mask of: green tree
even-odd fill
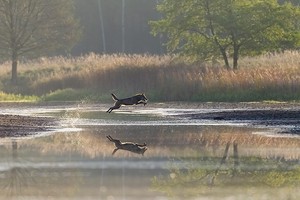
[[[59,50],[71,48],[79,38],[80,32],[79,24],[73,15],[73,0],[0,0],[0,54],[5,57],[10,58],[12,62],[11,80],[15,85],[17,82],[17,67],[20,56],[38,56],[55,50]]]
[[[166,33],[168,38],[167,46],[169,51],[177,51],[183,54],[199,59],[210,59],[220,57],[224,60],[225,67],[229,69],[232,68],[228,58],[232,58],[232,65],[233,69],[238,69],[238,59],[241,54],[247,55],[258,54],[266,51],[291,49],[299,46],[300,37],[299,30],[299,8],[289,3],[279,5],[276,0],[196,0],[163,0],[157,7],[160,12],[164,14],[163,18],[157,21],[149,22],[152,26],[152,33],[155,35],[159,33]]]

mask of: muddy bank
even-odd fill
[[[257,120],[262,122],[263,123],[269,122],[270,123],[277,123],[276,120],[280,120],[287,121],[286,123],[294,123],[298,124],[300,121],[300,110],[289,110],[283,109],[285,110],[271,109],[257,109],[253,110],[249,109],[235,110],[228,109],[230,110],[222,111],[218,111],[214,110],[211,112],[200,113],[186,114],[180,115],[183,117],[188,117],[192,119],[200,119],[221,120]]]
[[[206,112],[202,112],[189,114],[183,114],[179,116],[190,119],[207,120],[223,121],[242,122],[246,122],[250,125],[257,126],[257,125],[261,126],[281,128],[280,133],[300,134],[300,110],[297,106],[292,108],[286,108],[278,109],[280,108],[257,109],[250,108],[242,109],[231,109],[227,108],[224,110],[219,111],[214,109],[210,111],[206,109]]]
[[[58,126],[58,122],[55,119],[46,117],[34,117],[30,116],[12,115],[8,115],[0,114],[0,137],[18,137],[27,136],[46,131],[49,131],[54,129]]]

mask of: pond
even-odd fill
[[[152,199],[276,199],[300,199],[300,137],[296,136],[292,137],[268,134],[272,131],[265,127],[257,127],[249,126],[243,122],[216,121],[181,118],[175,115],[182,113],[192,113],[196,109],[173,109],[158,107],[128,107],[115,111],[110,114],[106,113],[106,105],[66,105],[62,106],[36,106],[2,109],[1,113],[41,116],[50,116],[60,119],[60,129],[21,138],[0,138],[0,199]],[[147,148],[144,154],[132,151],[118,150],[112,155],[115,148],[114,143],[107,138],[108,135],[123,142],[131,142],[141,144],[147,143]],[[199,113],[207,110],[198,110]]]

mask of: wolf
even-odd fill
[[[148,100],[145,95],[146,94],[138,94],[134,96],[127,98],[122,99],[118,99],[116,95],[112,93],[111,95],[112,95],[113,100],[115,100],[116,101],[114,105],[114,106],[111,107],[105,112],[110,113],[115,109],[119,109],[121,106],[122,105],[131,105],[144,104],[144,106],[146,105]]]
[[[142,144],[138,144],[130,142],[121,142],[120,140],[114,139],[109,135],[105,137],[107,137],[111,142],[114,142],[116,148],[113,150],[112,154],[113,156],[116,152],[116,151],[120,149],[129,151],[135,153],[144,155],[144,154],[147,149],[147,145],[146,143]]]

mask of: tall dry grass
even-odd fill
[[[107,94],[114,92],[120,95],[128,95],[140,92],[144,92],[152,97],[152,100],[165,101],[245,101],[268,100],[300,100],[300,53],[296,51],[289,52],[274,54],[268,54],[256,57],[245,57],[240,59],[240,69],[235,71],[226,69],[219,64],[190,63],[183,59],[168,55],[161,56],[149,55],[127,55],[123,54],[103,55],[91,54],[79,57],[65,57],[43,58],[20,63],[19,70],[20,84],[19,89],[8,87],[6,83],[9,78],[9,72],[10,68],[9,63],[5,63],[0,66],[0,75],[2,82],[2,90],[9,92],[19,92],[27,94],[33,94],[42,95],[54,91],[69,88],[85,90],[101,94]]]

